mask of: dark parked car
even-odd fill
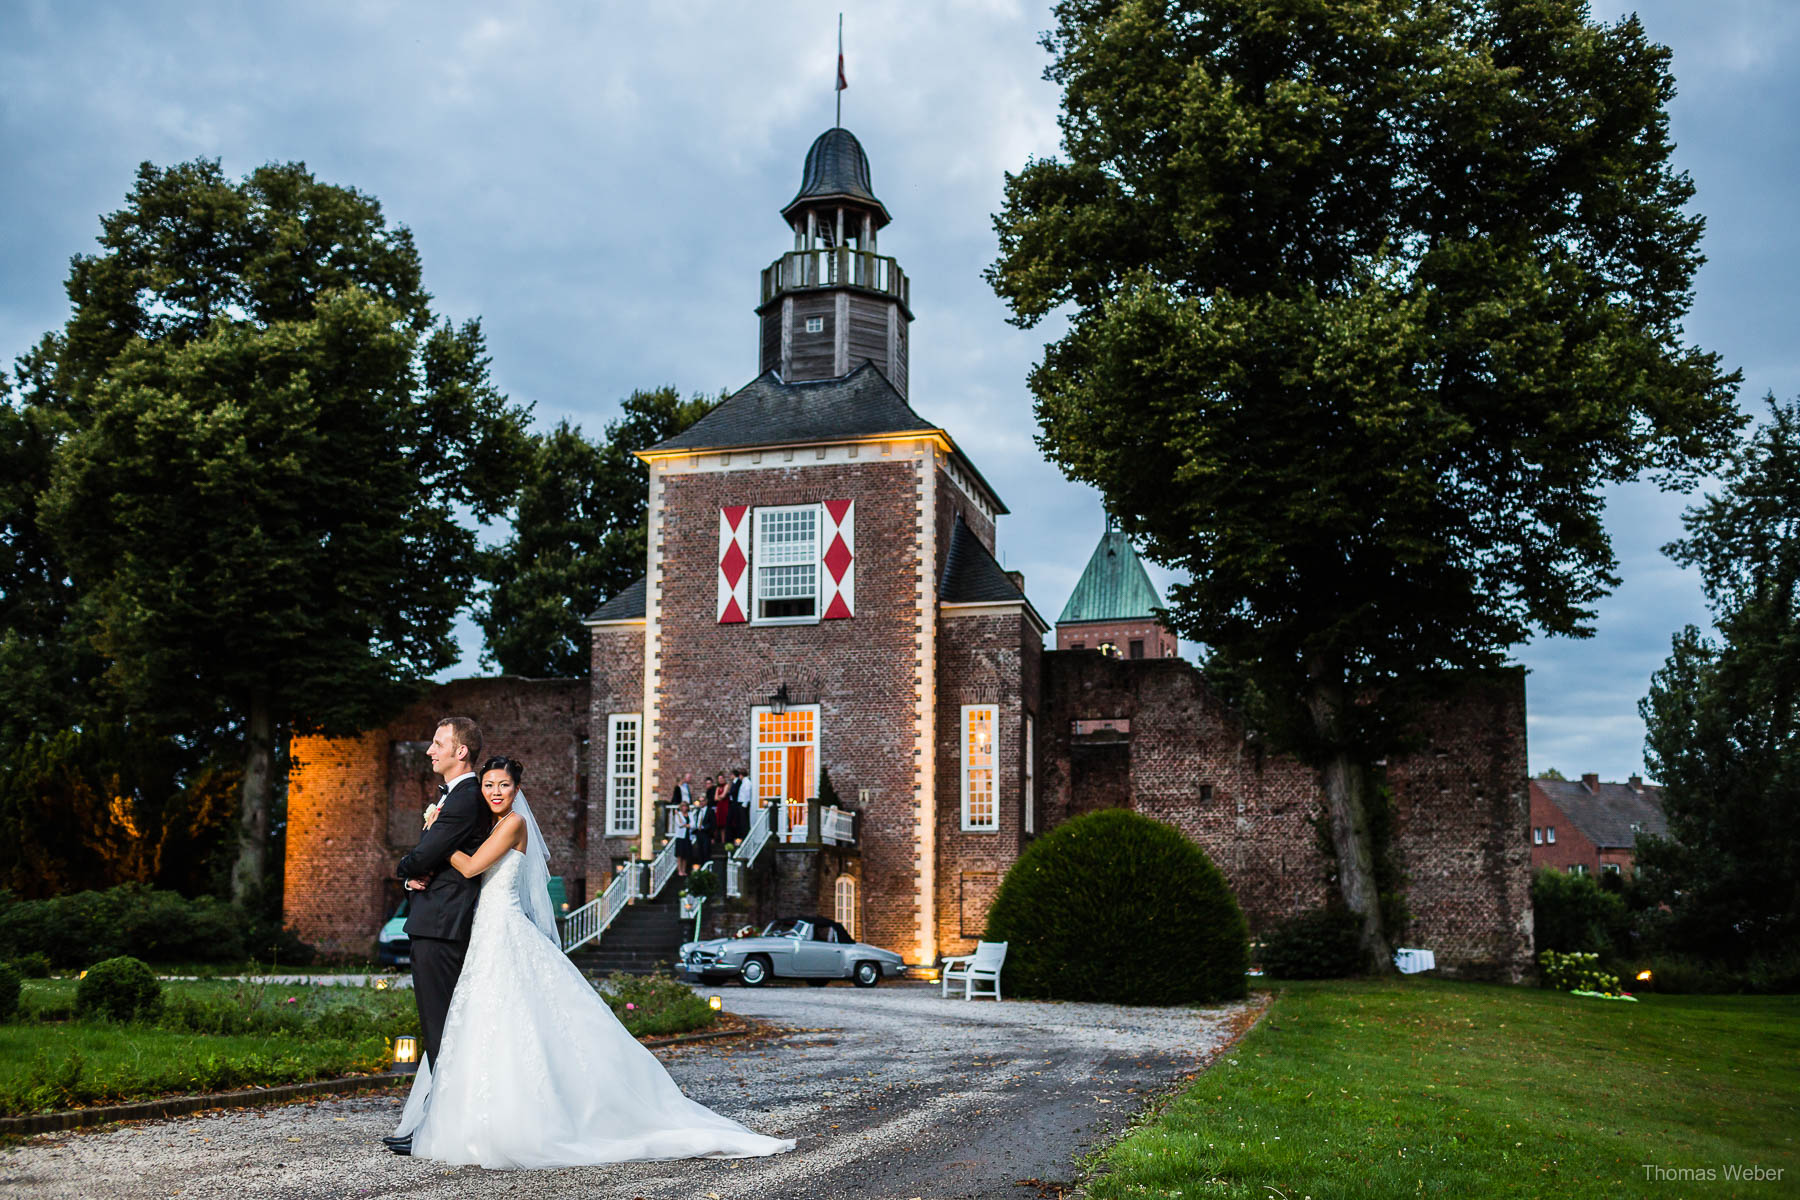
[[[376,941],[376,961],[378,965],[406,967],[410,965],[410,940],[404,928],[409,909],[410,897],[401,899],[395,911],[379,930]]]
[[[837,979],[852,979],[858,987],[874,987],[882,978],[900,975],[906,968],[900,954],[856,941],[839,923],[817,916],[785,918],[770,923],[759,935],[704,940],[681,945],[677,964],[684,971],[703,980],[714,981],[737,978],[746,986],[761,986],[771,978],[801,978],[818,987]]]

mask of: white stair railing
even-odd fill
[[[760,810],[753,820],[752,828],[730,857],[732,861],[741,863],[745,869],[752,867],[772,836],[774,812],[773,807],[767,807]]]
[[[849,845],[855,843],[855,813],[833,806],[826,806],[821,809],[820,826],[820,835],[823,843],[835,845]]]
[[[672,840],[667,842],[652,862],[649,869],[649,883],[644,896],[648,899],[655,899],[675,872],[677,865],[675,853],[676,843]]]
[[[725,892],[728,898],[738,898],[742,896],[744,867],[742,862],[734,856],[728,856],[726,860],[725,887]]]
[[[635,863],[617,874],[601,896],[569,913],[562,924],[562,947],[565,952],[570,952],[591,941],[597,941],[604,932],[635,895],[636,868]]]

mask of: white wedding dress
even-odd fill
[[[448,1012],[438,1063],[422,1063],[396,1135],[411,1134],[414,1157],[493,1168],[539,1168],[695,1157],[745,1157],[770,1155],[794,1149],[794,1141],[764,1136],[687,1098],[655,1057],[627,1032],[603,999],[540,925],[549,920],[547,895],[541,908],[529,892],[522,903],[522,879],[542,889],[541,840],[527,808],[528,851],[508,851],[484,876],[465,963]]]

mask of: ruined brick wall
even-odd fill
[[[1128,806],[1177,827],[1203,847],[1226,875],[1255,930],[1323,903],[1325,869],[1313,823],[1325,804],[1316,771],[1286,756],[1269,753],[1246,735],[1240,718],[1211,693],[1199,671],[1181,660],[1131,662],[1078,651],[1044,655],[1041,785],[1048,817],[1053,823],[1098,807]],[[1471,684],[1457,700],[1430,713],[1427,749],[1388,766],[1398,811],[1394,849],[1413,881],[1408,896],[1416,918],[1408,943],[1433,948],[1444,970],[1512,975],[1529,957],[1529,867],[1519,834],[1526,829],[1523,685],[1515,674],[1496,684]]]
[[[656,765],[662,794],[683,771],[714,771],[749,762],[751,711],[786,683],[792,704],[820,704],[819,757],[844,803],[861,811],[864,925],[872,939],[908,954],[917,941],[917,832],[913,770],[916,730],[919,549],[920,464],[907,446],[864,448],[865,458],[807,464],[808,451],[796,451],[792,464],[745,470],[670,472],[663,478],[659,588],[661,609]],[[856,502],[856,610],[853,618],[787,626],[719,625],[715,598],[720,508],[730,505],[768,506],[819,502],[847,498]]]
[[[1023,724],[1025,712],[1036,709],[1036,685],[1042,654],[1040,640],[1024,615],[1017,613],[1001,616],[945,615],[938,633],[936,898],[939,955],[971,953],[985,926],[986,914],[1000,881],[1023,848]],[[962,829],[963,705],[996,706],[995,752],[998,830]]]
[[[382,728],[345,738],[294,737],[290,765],[284,920],[327,955],[371,956],[376,932],[400,898],[394,865],[418,841],[423,805],[435,797],[435,783],[422,751],[442,715],[472,716],[484,730],[484,755],[505,753],[526,764],[525,790],[546,838],[553,873],[562,875],[572,891],[582,885],[586,859],[581,840],[584,815],[580,801],[580,742],[586,731],[586,686],[581,681],[504,678],[459,680],[435,687]]]
[[[1514,669],[1486,678],[1471,676],[1425,714],[1423,744],[1415,753],[1391,759],[1386,772],[1397,810],[1394,847],[1408,880],[1407,899],[1413,918],[1406,943],[1435,950],[1440,967],[1460,974],[1517,980],[1529,969],[1532,950],[1528,782],[1527,778],[1524,672]]]
[[[591,884],[588,899],[596,897],[610,879],[619,860],[636,860],[638,837],[632,835],[608,836],[608,742],[609,716],[616,714],[639,714],[641,749],[643,694],[644,626],[642,622],[594,627],[592,631],[591,674],[588,696],[588,755],[590,764],[587,803],[587,854],[586,875]]]

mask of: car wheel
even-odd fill
[[[826,986],[830,983],[830,979],[819,978],[807,980],[808,985],[814,987],[822,987]]]
[[[854,969],[853,978],[856,986],[866,988],[876,986],[881,977],[881,970],[877,963],[865,960],[858,963]]]
[[[771,972],[770,960],[765,956],[756,955],[747,959],[740,970],[740,979],[743,985],[749,987],[761,987],[767,982]]]

